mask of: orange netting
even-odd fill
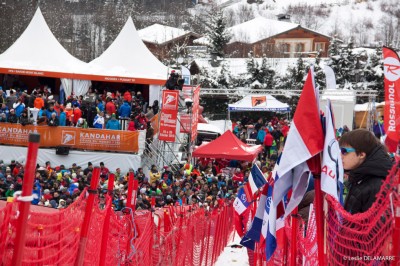
[[[212,265],[227,244],[233,232],[233,211],[232,206],[221,207],[210,212],[196,206],[172,207],[157,210],[153,213],[149,211],[136,211],[134,215],[124,212],[115,212],[111,210],[111,198],[106,196],[105,205],[102,209],[98,196],[94,202],[84,254],[84,265],[100,265],[102,239],[108,209],[110,223],[107,238],[105,265]],[[27,224],[26,241],[23,254],[23,265],[73,265],[77,257],[87,201],[86,189],[75,202],[66,209],[56,210],[52,213],[46,213],[30,211]],[[0,210],[0,265],[11,265],[15,243],[16,229],[19,202],[15,201]]]

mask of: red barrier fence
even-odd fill
[[[209,211],[203,208],[195,206],[173,207],[172,206],[157,210],[153,213],[149,211],[137,211],[132,215],[111,211],[108,236],[103,238],[106,210],[111,208],[111,198],[106,196],[105,208],[100,209],[100,199],[96,196],[94,201],[83,259],[83,265],[100,265],[100,250],[106,250],[106,265],[212,265],[216,260],[232,236],[233,230],[233,206],[225,206]],[[72,265],[76,263],[88,196],[86,189],[77,200],[67,208],[53,213],[30,211],[26,227],[26,242],[23,250],[22,265]],[[12,258],[15,246],[16,224],[18,214],[18,205],[22,202],[15,201],[0,209],[0,265],[12,265]],[[107,239],[107,249],[101,249],[102,240]]]

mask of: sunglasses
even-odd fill
[[[354,148],[340,147],[341,154],[344,155],[345,155],[351,152],[355,152],[356,150]]]

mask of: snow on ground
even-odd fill
[[[239,248],[231,248],[230,246],[234,245],[235,244],[240,245],[240,240],[241,240],[237,233],[235,232],[234,238],[225,248],[223,252],[218,258],[215,264],[215,266],[247,266],[249,265],[248,260],[247,250],[245,247]]]

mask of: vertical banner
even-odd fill
[[[399,141],[400,121],[400,108],[399,104],[400,98],[400,62],[398,54],[392,49],[387,47],[383,47],[384,67],[384,76],[385,98],[384,121],[384,127],[386,135],[385,143],[387,147],[389,152],[396,152],[398,145]]]
[[[200,86],[197,86],[193,91],[193,98],[192,117],[192,133],[191,138],[193,142],[197,137],[197,128],[199,116],[199,109],[200,103],[199,105],[200,95]]]
[[[175,142],[175,137],[177,122],[178,103],[179,97],[179,91],[173,90],[164,90],[162,96],[162,106],[160,116],[159,141],[160,140],[168,142]]]

